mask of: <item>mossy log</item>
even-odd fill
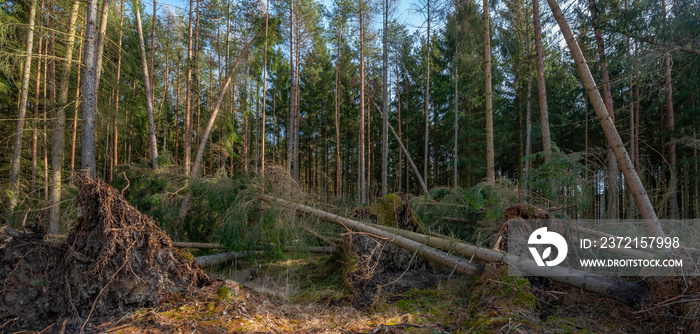
[[[463,258],[451,255],[445,252],[409,239],[405,237],[387,232],[374,226],[363,223],[303,205],[294,203],[268,195],[262,195],[258,197],[264,201],[292,207],[298,212],[309,214],[329,222],[338,224],[353,230],[370,234],[370,235],[385,239],[392,244],[408,250],[428,259],[454,269],[455,272],[470,275],[481,273],[483,269],[481,265],[473,263]]]

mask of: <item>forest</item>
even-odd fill
[[[539,331],[552,329],[623,332],[640,323],[648,333],[698,329],[700,288],[690,289],[685,277],[606,281],[595,287],[588,279],[539,281],[510,275],[495,263],[508,262],[506,225],[510,219],[639,219],[647,236],[663,238],[676,235],[659,220],[692,220],[700,210],[700,95],[700,2],[692,0],[403,0],[189,0],[85,0],[0,0],[0,221],[9,237],[0,253],[0,329],[68,331],[179,332],[186,328],[209,332],[470,332]],[[22,279],[32,287],[54,287],[66,310],[37,305],[37,321],[17,315],[10,287],[23,291]],[[134,283],[124,268],[144,282],[172,281],[174,285],[204,286],[194,296],[211,306],[193,306],[158,289],[142,294],[117,288]],[[225,318],[229,306],[254,325],[206,325],[202,317]],[[610,307],[623,310],[608,327],[589,321],[606,313]],[[154,254],[173,262],[144,273]],[[124,306],[152,309],[113,320]],[[42,305],[55,298],[44,290],[27,302]],[[552,310],[570,304],[582,309],[560,314]],[[66,277],[89,270],[100,279]],[[629,287],[619,294],[609,290],[612,283]],[[318,325],[298,325],[303,317],[320,321]],[[249,309],[256,303],[275,304],[268,309]],[[333,310],[314,315],[323,302]],[[345,306],[368,313],[346,315]],[[34,263],[33,257],[59,262]],[[522,316],[538,312],[538,320]]]

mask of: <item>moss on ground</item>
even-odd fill
[[[476,332],[486,332],[512,330],[538,331],[544,329],[539,322],[536,300],[530,289],[529,281],[521,276],[508,276],[508,266],[488,264],[484,273],[475,285],[469,301],[469,320],[462,326],[467,327]]]

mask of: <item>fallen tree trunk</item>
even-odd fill
[[[613,151],[629,189],[639,210],[648,234],[654,237],[666,237],[659,221],[653,206],[631,160],[610,116],[586,61],[583,53],[578,44],[565,16],[556,0],[547,0],[554,16],[572,54],[586,91],[600,123],[609,146]]]
[[[634,304],[642,301],[647,295],[647,289],[640,285],[608,277],[588,273],[564,267],[539,267],[535,261],[525,259],[503,252],[480,247],[457,240],[426,235],[395,228],[366,223],[362,223],[326,212],[267,195],[261,195],[259,198],[267,202],[290,206],[299,212],[309,214],[327,221],[386,238],[392,243],[400,247],[399,240],[404,244],[412,244],[418,250],[426,248],[439,252],[436,248],[458,253],[464,256],[490,262],[504,262],[514,266],[525,273],[536,276],[546,276],[553,280],[561,282],[585,289],[628,304]],[[439,257],[437,262],[448,265],[446,259],[455,257],[442,252],[446,258]],[[452,265],[456,268],[460,262],[452,260]],[[419,252],[418,254],[432,260],[434,259]],[[463,260],[472,267],[475,265]]]
[[[640,285],[608,277],[597,275],[563,267],[539,267],[535,261],[521,258],[507,253],[477,246],[453,239],[426,235],[384,226],[370,224],[375,228],[441,249],[451,251],[464,256],[490,262],[506,262],[516,267],[525,273],[536,276],[546,276],[553,280],[576,286],[629,304],[634,304],[644,300],[648,290]]]
[[[229,252],[210,255],[197,257],[194,259],[197,263],[203,267],[210,267],[218,265],[226,262],[235,260],[243,258],[256,252],[247,251],[245,252]]]
[[[267,195],[262,195],[258,198],[271,204],[274,203],[292,207],[298,212],[309,214],[329,222],[338,224],[350,229],[366,233],[379,238],[386,239],[389,243],[416,253],[423,257],[454,269],[455,272],[461,273],[467,275],[472,275],[484,271],[481,266],[464,259],[460,257],[454,256],[442,251],[399,235],[389,233],[376,227],[363,223],[303,205],[294,203]]]
[[[330,246],[308,247],[298,247],[288,246],[283,248],[286,251],[295,251],[315,253],[338,253],[339,251],[337,247]],[[226,249],[228,248],[217,243],[207,243],[185,242],[172,242],[173,247],[184,248],[209,249]]]
[[[207,243],[185,242],[177,242],[173,241],[172,244],[174,247],[183,248],[187,248],[208,249],[227,249],[227,247],[221,245],[216,243]]]
[[[336,254],[340,252],[339,247],[329,246],[307,247],[298,247],[288,246],[284,248],[285,251],[308,252],[313,253],[332,254]]]

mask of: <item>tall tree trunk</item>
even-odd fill
[[[634,164],[636,171],[641,177],[640,158],[640,147],[639,143],[640,131],[640,105],[641,99],[640,90],[640,86],[638,83],[635,88],[636,101],[635,122],[635,147],[636,149],[634,153]],[[639,53],[635,52],[635,73],[638,81],[640,73],[639,69],[638,54]],[[638,50],[638,46],[635,40],[635,50]]]
[[[370,194],[369,190],[371,187],[371,167],[373,159],[371,153],[372,152],[371,147],[371,128],[370,130],[371,122],[371,118],[370,109],[368,106],[366,113],[366,133],[365,131],[366,137],[366,149],[367,155],[365,160],[367,168],[365,179],[366,179],[365,196],[366,201],[370,201],[369,194]]]
[[[76,24],[78,16],[79,6],[79,2],[75,1],[71,10],[67,45],[66,46],[65,60],[62,67],[62,76],[59,84],[58,105],[54,113],[54,129],[52,137],[52,178],[50,218],[50,232],[54,234],[59,233],[60,225],[60,209],[62,178],[63,156],[65,137],[65,107],[67,103],[72,60],[75,41]]]
[[[681,218],[678,205],[678,185],[676,143],[674,136],[675,126],[673,99],[672,79],[671,74],[671,58],[668,47],[666,45],[663,50],[664,66],[665,88],[665,99],[667,114],[667,124],[670,135],[668,147],[668,151],[671,179],[670,184],[672,185],[669,197],[669,204],[670,218],[675,219]],[[665,22],[667,19],[666,0],[661,1]]]
[[[220,82],[222,82],[223,69],[221,44],[220,29],[217,29],[216,44],[216,48],[215,48],[217,56],[218,74],[218,79],[219,87],[221,87]],[[225,145],[221,145],[219,155],[219,168],[223,170],[227,169],[226,168],[225,151]],[[224,127],[219,127],[219,139],[223,144],[224,132]]]
[[[267,81],[267,52],[269,16],[269,0],[267,0],[266,5],[265,28],[264,58],[263,61],[263,77],[262,108],[261,143],[261,152],[260,157],[261,165],[260,172],[261,170],[261,175],[264,179],[265,173],[265,147],[266,139],[265,141],[266,109],[266,103]]]
[[[155,73],[154,69],[155,49],[156,32],[157,20],[157,0],[153,0],[153,7],[151,33],[150,47],[149,72],[151,74],[150,79],[150,85],[153,94],[155,94],[154,90],[155,85],[154,83]],[[152,95],[152,101],[156,101]]]
[[[254,93],[255,103],[255,112],[254,116],[253,129],[255,133],[254,142],[254,152],[255,168],[254,170],[257,175],[260,172],[259,167],[259,132],[260,108],[260,90],[259,77],[256,77],[254,81],[255,81],[255,89]]]
[[[277,126],[276,103],[276,98],[277,94],[276,91],[276,87],[273,87],[273,105],[272,109],[273,115],[272,120],[273,118],[273,126],[272,124],[274,134],[273,138],[274,144],[272,147],[272,159],[274,164],[278,164],[279,158],[276,154],[279,154],[279,149],[278,147],[280,139],[279,136],[280,132]]]
[[[42,48],[43,37],[40,37],[38,47],[39,55],[38,53],[37,63],[35,91],[32,126],[33,127],[32,136],[32,169],[30,189],[30,194],[33,194],[36,188],[37,162],[38,134],[38,123],[41,87],[41,59],[40,55]]]
[[[360,2],[359,14],[360,36],[360,110],[359,155],[359,200],[361,204],[366,202],[365,192],[366,186],[365,174],[366,170],[365,163],[365,85],[364,43],[364,14],[363,7],[364,3]]]
[[[19,176],[21,152],[22,141],[27,105],[33,48],[34,33],[36,10],[36,0],[31,2],[29,17],[26,47],[26,56],[23,68],[23,73],[20,94],[17,128],[16,129],[11,166],[10,185],[10,192],[9,211],[14,210],[18,202],[19,190]]]
[[[120,91],[121,81],[121,66],[122,54],[121,50],[122,48],[124,13],[123,14],[124,5],[124,1],[120,1],[120,22],[118,46],[117,71],[115,99],[115,115],[113,118],[112,156],[110,168],[110,174],[109,179],[112,180],[114,170],[118,163],[118,142],[119,136],[118,120],[117,116],[119,113]]]
[[[406,175],[405,184],[406,192],[410,194],[410,182],[409,163],[412,164],[413,163],[408,153],[407,149],[404,149],[405,155],[408,162],[406,165],[406,169],[405,174]],[[408,109],[410,101],[409,95],[410,93],[409,88],[408,75],[406,71],[404,71],[405,78],[404,79],[404,91],[406,92],[407,96],[406,100],[407,108]],[[408,135],[409,123],[407,119],[405,126],[405,131],[407,135],[406,138],[406,146],[408,146],[410,141],[410,136]],[[404,137],[400,137],[401,142]],[[417,168],[416,169],[416,175],[418,175]],[[400,130],[400,134],[402,134]]]
[[[335,123],[336,145],[336,169],[335,192],[335,196],[339,199],[342,195],[342,176],[340,154],[340,100],[339,87],[340,70],[341,48],[341,37],[344,18],[339,18],[339,25],[337,33],[337,53],[335,77]]]
[[[457,66],[455,60],[454,69],[454,90],[455,88],[454,97],[454,110],[455,114],[454,129],[454,148],[453,155],[454,153],[453,168],[453,187],[455,190],[458,186],[458,146],[459,116],[459,111],[458,88],[458,75]]]
[[[70,168],[71,174],[70,183],[73,184],[75,180],[75,158],[77,138],[78,122],[78,116],[80,109],[80,102],[81,80],[83,76],[80,71],[80,67],[78,67],[77,86],[76,84],[74,103],[74,113],[72,134],[71,149]],[[81,64],[83,56],[83,49],[84,43],[80,43],[78,54],[78,63]],[[81,33],[80,40],[83,41],[84,39],[84,29]]]
[[[424,155],[423,176],[427,187],[428,179],[428,174],[429,144],[428,146],[429,138],[429,121],[430,77],[431,51],[431,32],[430,28],[431,22],[431,6],[430,8],[431,0],[426,0],[427,8],[427,36],[426,45],[427,49],[426,60],[426,79],[424,97],[424,114],[425,118],[424,141]]]
[[[699,216],[698,213],[700,213],[700,178],[696,177],[695,176],[694,193],[695,197],[694,210],[694,216]],[[695,171],[696,173],[700,172],[700,165],[697,146],[695,146],[693,151],[694,157]],[[697,140],[697,126],[697,122],[693,134],[694,139]]]
[[[296,36],[295,41],[296,45],[295,50],[296,55],[294,88],[295,92],[294,116],[295,120],[293,133],[295,138],[294,141],[294,163],[293,174],[294,180],[298,182],[299,180],[300,162],[299,164],[300,141],[299,135],[300,121],[299,104],[300,106],[300,70],[301,64],[300,57],[301,51],[300,40],[301,34],[299,21],[301,16],[299,12],[301,8],[297,6],[297,12],[295,16],[296,23],[295,27],[296,31]]]
[[[600,122],[607,140],[612,148],[618,163],[622,166],[622,171],[629,188],[633,195],[638,208],[644,221],[644,224],[650,236],[659,237],[665,236],[657,217],[653,207],[628,155],[604,102],[589,69],[584,56],[561,9],[555,0],[547,0],[557,22],[571,52],[577,67],[578,72],[582,79],[590,100],[594,107],[597,116]]]
[[[491,183],[495,183],[494,143],[493,124],[491,68],[490,28],[489,5],[488,0],[483,0],[483,14],[484,36],[484,49],[485,93],[486,131],[486,140],[487,150],[486,155],[487,173],[487,182]]]
[[[636,155],[635,138],[635,125],[634,102],[634,97],[633,84],[636,79],[631,72],[629,76],[628,93],[629,107],[628,105],[629,115],[630,137],[630,151],[629,155],[633,162],[633,166],[636,162],[635,159]],[[634,219],[634,201],[631,194],[629,194],[629,199],[627,209],[627,219]],[[630,52],[631,48],[630,38],[628,36],[626,43],[627,50],[626,55],[631,62],[632,57]],[[626,11],[629,7],[628,4],[628,0],[624,1]],[[633,71],[636,75],[636,63]]]
[[[153,93],[147,65],[145,46],[140,13],[139,5],[135,7],[136,13],[136,21],[141,57],[142,69],[144,77],[144,81],[146,100],[147,113],[149,129],[149,141],[151,161],[154,169],[158,169],[158,159],[157,142],[154,118]]]
[[[540,112],[541,118],[541,124],[544,155],[544,159],[545,163],[549,162],[550,156],[552,152],[551,138],[549,129],[548,110],[547,97],[543,65],[543,50],[541,38],[541,30],[540,25],[538,0],[533,0],[533,13],[534,31],[536,51],[536,61],[539,97]]]
[[[660,156],[662,164],[662,171],[659,176],[660,187],[657,197],[661,207],[658,215],[664,218],[668,218],[668,205],[669,201],[665,200],[668,193],[668,182],[667,178],[668,176],[663,165],[669,162],[668,161],[666,151],[666,137],[663,133],[665,129],[664,121],[665,122],[664,112],[665,104],[663,103],[659,103],[658,107],[659,117],[659,132],[663,134],[660,136],[661,144]],[[661,89],[657,92],[659,99],[661,96]]]
[[[166,61],[164,70],[165,76],[163,94],[160,105],[158,109],[160,114],[163,118],[162,124],[163,130],[163,141],[162,148],[163,152],[167,151],[167,134],[168,124],[167,111],[168,109],[167,104],[169,89],[169,63],[170,62]],[[151,88],[153,90],[155,89],[152,85]],[[155,92],[152,93],[155,94]]]
[[[48,46],[52,44],[53,24],[53,19],[52,10],[48,10],[50,11],[47,15],[47,23],[48,31],[44,54],[47,56],[44,68],[43,98],[44,102],[43,106],[42,139],[43,164],[44,182],[43,181],[44,188],[43,192],[45,200],[49,201],[49,175],[48,152],[48,130],[47,126],[48,122],[48,114],[50,107],[52,110],[55,100],[53,93],[53,84],[55,79],[55,64],[51,64],[53,59],[51,52],[55,49]],[[49,83],[51,83],[52,87],[49,90]],[[50,67],[53,71],[49,71]],[[50,81],[49,79],[49,75],[51,75]],[[49,97],[51,93],[51,100]]]
[[[82,91],[83,93],[83,109],[82,113],[83,121],[82,142],[81,151],[82,169],[89,177],[94,179],[96,177],[95,130],[95,121],[97,92],[97,58],[96,45],[98,36],[97,31],[97,0],[88,0],[86,14],[87,20],[85,40],[85,48],[84,67]]]
[[[398,134],[399,142],[402,143],[402,128],[401,105],[401,98],[399,82],[399,72],[397,67],[396,72],[396,84],[397,104],[398,124],[399,130]],[[399,161],[397,170],[398,188],[399,192],[403,191],[402,186],[403,154],[399,151]],[[405,190],[408,192],[408,189]]]
[[[187,61],[186,96],[184,116],[184,138],[183,142],[184,150],[184,161],[185,175],[190,175],[192,129],[192,70],[193,62],[192,58],[193,54],[193,26],[194,0],[190,0],[189,20],[188,27],[188,40]]]
[[[289,22],[290,46],[290,96],[289,125],[286,131],[288,144],[287,165],[288,174],[292,175],[292,166],[294,147],[294,136],[293,134],[295,126],[294,121],[295,102],[296,102],[294,85],[295,81],[295,70],[294,37],[294,0],[290,0]]]
[[[43,95],[44,103],[42,128],[43,126],[42,137],[43,167],[44,179],[43,186],[44,184],[44,199],[48,201],[49,199],[49,180],[48,149],[48,141],[47,137],[48,131],[47,127],[48,119],[48,112],[53,104],[48,97],[48,84],[50,81],[48,80],[49,72],[48,70],[50,66],[51,58],[48,45],[51,37],[47,35],[47,41],[44,53],[47,57],[44,68],[44,82],[43,86],[44,88]],[[49,24],[49,30],[53,28]]]
[[[197,0],[195,12],[196,16],[194,32],[194,43],[193,50],[194,54],[193,65],[193,74],[196,86],[196,93],[192,98],[196,98],[196,108],[197,112],[196,127],[191,127],[191,137],[193,137],[191,145],[196,143],[200,138],[201,131],[200,130],[201,100],[201,86],[199,62],[200,40],[200,20],[201,16],[200,7],[200,0]],[[192,112],[194,112],[193,108]]]
[[[388,0],[384,0],[384,11],[383,44],[383,108],[386,112],[383,114],[382,121],[382,161],[381,184],[381,193],[383,197],[387,194],[388,165],[388,93],[388,64],[387,51],[388,11]]]
[[[608,148],[608,178],[609,182],[608,205],[607,217],[610,219],[615,219],[619,218],[618,192],[618,176],[619,170],[613,149],[609,143]],[[600,64],[605,106],[612,122],[614,123],[614,110],[605,54],[604,42],[600,28],[596,27],[594,33],[598,50],[598,55]],[[590,9],[592,20],[595,22],[597,18],[597,12],[595,0],[590,0]]]
[[[526,101],[526,121],[525,148],[525,152],[524,154],[526,157],[532,154],[531,149],[532,145],[531,134],[532,132],[531,105],[532,79],[529,70],[528,72],[527,84]],[[527,184],[529,177],[529,173],[531,160],[529,158],[524,161],[524,173],[523,188],[527,194]]]
[[[682,168],[683,178],[681,183],[683,187],[682,200],[682,210],[680,210],[682,214],[679,218],[687,219],[691,217],[690,192],[689,164],[688,155],[687,150],[683,155],[683,159]]]
[[[102,62],[104,50],[104,46],[106,35],[107,25],[108,21],[109,7],[109,0],[103,0],[103,1],[99,18],[99,30],[96,47],[97,51],[96,66],[96,89],[97,94],[96,99],[99,98],[99,87],[101,79],[102,67]]]
[[[180,81],[181,59],[178,54],[177,76],[176,81],[176,93],[175,116],[174,122],[175,130],[175,141],[174,145],[175,161],[176,165],[179,161],[179,118],[180,96]]]
[[[249,102],[250,98],[249,81],[249,63],[248,54],[246,54],[246,67],[244,75],[244,89],[245,98],[241,100],[241,112],[243,116],[244,127],[243,132],[243,168],[246,175],[248,174],[249,170],[248,166],[249,162],[249,119]]]

